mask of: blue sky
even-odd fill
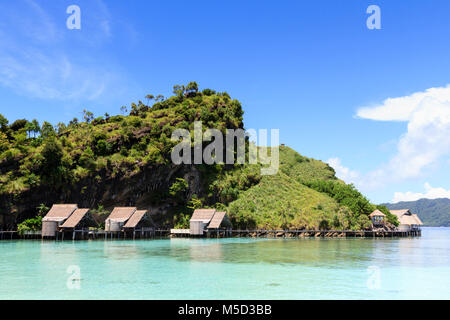
[[[450,81],[450,23],[448,17],[450,1],[320,1],[220,1],[28,0],[0,1],[0,112],[11,121],[20,118],[47,120],[54,124],[81,117],[81,111],[85,108],[97,115],[118,114],[121,106],[143,98],[147,93],[169,95],[173,85],[196,81],[200,87],[226,91],[243,103],[245,128],[279,128],[281,141],[304,155],[329,162],[345,182],[353,182],[374,202],[415,199],[421,197],[450,197],[450,88],[446,88]],[[66,8],[73,3],[81,8],[81,30],[66,29]],[[381,8],[381,30],[368,30],[366,8],[373,3]]]

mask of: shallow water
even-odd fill
[[[423,228],[422,238],[374,239],[184,239],[148,240],[126,241],[122,240],[61,242],[20,240],[16,241],[0,241],[0,299],[450,299],[450,228]],[[80,281],[70,281],[71,273],[79,268]]]

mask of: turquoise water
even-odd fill
[[[424,228],[422,238],[380,239],[186,239],[148,240],[125,241],[121,240],[61,242],[47,241],[0,241],[0,299],[450,299],[450,228]],[[80,272],[79,281],[69,281],[68,266],[77,266]]]

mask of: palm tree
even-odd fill
[[[35,119],[33,119],[31,123],[32,127],[33,137],[35,138],[37,133],[40,133],[41,131],[39,122]]]
[[[148,94],[144,97],[147,99],[147,105],[149,105],[151,99],[152,100],[156,98],[151,94]]]

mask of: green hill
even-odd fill
[[[401,202],[393,204],[386,203],[385,206],[391,209],[409,209],[414,213],[418,214],[423,223],[427,226],[450,227],[450,199],[446,198],[442,198],[440,199],[422,199],[415,201]]]
[[[76,203],[81,207],[93,208],[99,216],[116,206],[136,206],[150,210],[161,227],[186,226],[194,208],[213,207],[227,210],[235,228],[254,228],[359,229],[370,227],[368,216],[376,207],[353,187],[337,179],[332,168],[320,161],[304,157],[288,147],[280,147],[280,165],[278,173],[272,176],[262,176],[260,172],[262,164],[223,165],[174,165],[169,154],[176,142],[169,139],[174,129],[192,130],[194,121],[202,121],[205,128],[216,128],[220,130],[243,128],[243,111],[239,101],[231,98],[226,92],[220,93],[210,89],[199,91],[196,82],[183,86],[174,86],[174,95],[168,98],[150,95],[146,96],[147,102],[132,103],[129,111],[124,107],[120,108],[124,115],[94,117],[91,112],[84,110],[83,120],[74,119],[67,124],[61,123],[54,126],[47,122],[40,125],[37,121],[17,120],[11,124],[0,114],[0,228],[13,228],[22,221],[34,218],[54,203]],[[389,214],[390,222],[395,223],[395,218]],[[29,223],[36,226],[36,219]],[[377,207],[387,213],[385,207]]]

